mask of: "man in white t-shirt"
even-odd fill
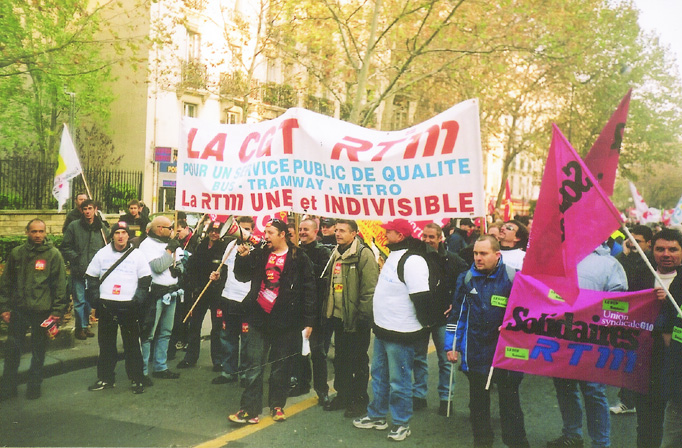
[[[87,389],[96,391],[113,388],[115,383],[115,368],[118,356],[117,349],[117,332],[120,325],[124,350],[127,375],[132,384],[132,393],[139,394],[144,392],[144,384],[143,363],[140,344],[138,319],[140,306],[146,299],[151,281],[151,270],[145,256],[137,249],[132,248],[128,240],[130,236],[127,222],[118,222],[112,227],[111,234],[112,242],[97,252],[88,266],[85,274],[87,286],[87,294],[98,302],[99,320],[98,341],[100,351],[97,366],[98,381]],[[116,267],[112,266],[124,257]]]

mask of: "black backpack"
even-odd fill
[[[397,269],[397,274],[400,281],[405,284],[404,275],[404,269],[405,263],[410,256],[415,255],[421,256],[426,262],[429,270],[429,289],[432,294],[432,298],[428,303],[427,314],[429,327],[435,325],[439,320],[443,320],[443,313],[442,304],[443,300],[452,301],[452,293],[445,278],[447,274],[446,265],[443,261],[442,257],[432,248],[425,243],[417,240],[417,242],[402,255],[398,262]]]

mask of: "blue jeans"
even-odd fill
[[[168,370],[167,361],[167,354],[169,341],[173,326],[176,303],[175,299],[171,300],[170,305],[164,305],[161,298],[156,299],[156,312],[153,326],[142,336],[142,341],[141,345],[143,361],[143,371],[145,376],[148,375],[148,364],[150,360],[150,352],[152,340],[154,340],[154,344],[153,371],[158,372]]]
[[[89,303],[85,299],[85,278],[76,278],[72,277],[73,295],[73,304],[74,314],[76,321],[75,325],[77,329],[87,328],[89,324],[89,317],[92,309]]]
[[[582,438],[582,413],[580,399],[579,386],[584,400],[588,428],[588,432],[592,440],[592,447],[610,447],[610,424],[609,407],[606,395],[606,385],[590,382],[557,378],[554,378],[557,399],[563,422],[563,427],[562,431],[565,436],[571,438]]]
[[[438,360],[439,375],[438,390],[438,394],[441,401],[448,401],[450,376],[452,365],[448,360],[444,350],[445,330],[445,325],[437,327],[430,328],[430,333],[434,343]],[[427,338],[419,347],[414,359],[414,374],[413,397],[426,399],[427,395],[428,367],[427,361],[428,347],[429,340]],[[453,376],[453,389],[455,384]],[[451,395],[454,396],[451,390]]]
[[[375,336],[371,373],[373,397],[368,406],[368,416],[372,418],[385,418],[390,410],[393,425],[408,425],[413,412],[412,395],[412,374],[415,355],[421,342],[405,343],[387,342]]]

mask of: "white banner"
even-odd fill
[[[299,108],[290,109],[277,119],[254,124],[223,125],[192,118],[182,120],[178,161],[176,209],[218,214],[260,215],[277,211],[287,211],[340,218],[389,220],[397,216],[413,220],[481,216],[485,215],[483,173],[477,100],[467,100],[423,123],[401,131],[386,132],[367,129]]]

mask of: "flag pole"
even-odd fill
[[[87,182],[85,174],[80,163],[80,160],[73,138],[70,139],[73,145],[74,153],[78,161],[79,166],[81,166],[80,173],[89,199],[94,199]],[[108,243],[106,236],[102,227],[101,226],[100,231],[103,240],[105,245],[109,244]],[[65,129],[66,127],[67,133],[69,128],[64,123]],[[103,218],[101,215],[100,217],[102,220]]]
[[[682,316],[682,311],[671,294],[668,289],[663,283],[660,277],[638,244],[629,230],[626,225],[622,225],[621,228],[628,237],[634,247],[645,262],[651,272],[654,276],[657,282],[663,289],[666,293],[667,297],[679,315]]]

